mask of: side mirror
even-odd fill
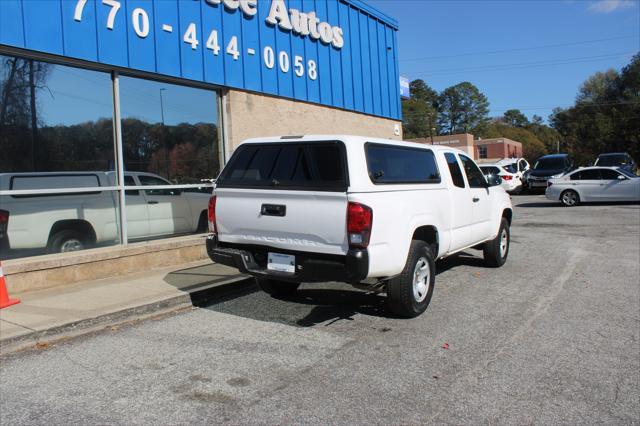
[[[617,180],[622,181],[627,179],[626,177],[622,175],[618,175]]]
[[[182,194],[182,190],[180,189],[171,189],[170,192],[170,194],[174,196],[178,196]]]
[[[489,187],[495,186],[499,186],[502,182],[502,178],[500,176],[491,174],[493,175],[487,175],[487,182]]]

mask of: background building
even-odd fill
[[[471,156],[475,160],[486,162],[498,160],[504,158],[515,158],[522,157],[522,143],[505,138],[479,139],[475,139],[472,134],[464,133],[466,134],[459,134],[439,136],[435,136],[432,138],[423,138],[411,139],[412,142],[450,146],[462,150]]]
[[[14,292],[143,271],[206,258],[203,235],[207,223],[206,210],[213,179],[243,138],[284,134],[342,133],[401,139],[401,118],[396,21],[359,0],[314,1],[303,0],[0,0],[0,260]],[[60,254],[56,252],[87,248],[95,249]]]
[[[140,240],[176,235],[191,231],[177,222],[201,215],[202,211],[188,212],[176,203],[187,192],[211,192],[200,180],[214,178],[235,147],[245,138],[283,134],[336,133],[357,134],[401,139],[401,118],[396,21],[359,0],[320,1],[306,0],[161,0],[0,0],[0,176],[4,174],[6,186],[0,188],[0,211],[3,199],[12,201],[8,216],[8,236],[0,246],[0,259],[52,252],[50,244],[60,226],[83,226],[85,246],[97,244],[99,232],[87,218],[89,209],[79,202],[88,192],[108,195],[112,201],[100,207],[115,235],[98,245],[117,245]],[[12,249],[11,240],[34,231],[27,225],[17,230],[21,211],[32,210],[35,197],[48,197],[50,207],[62,196],[73,197],[65,214],[52,210],[49,216],[59,214],[61,224],[43,238],[50,247],[33,247],[25,251]],[[128,172],[151,172],[159,178],[127,177]],[[86,172],[98,178],[65,177],[68,172]],[[165,197],[144,203],[142,196]],[[55,178],[42,178],[44,173],[57,173]],[[13,177],[27,172],[19,181]]]

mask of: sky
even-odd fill
[[[421,78],[431,87],[439,91],[463,81],[470,81],[490,100],[490,116],[501,116],[506,109],[517,108],[530,117],[536,114],[546,119],[554,107],[567,107],[572,105],[580,85],[592,74],[612,68],[621,70],[640,49],[640,0],[539,0],[535,1],[523,0],[366,0],[369,4],[399,21],[398,37],[400,73],[411,80]]]

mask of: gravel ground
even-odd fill
[[[296,297],[279,301],[253,289],[221,302],[133,325],[123,326],[49,347],[10,355],[0,359],[0,423],[5,424],[164,424],[192,423],[267,424],[313,423],[332,424],[595,424],[640,424],[640,205],[589,205],[566,209],[539,196],[514,196],[515,213],[510,256],[504,268],[484,269],[477,250],[439,263],[434,296],[426,313],[413,321],[388,317],[382,296],[370,295],[341,284],[304,285]]]

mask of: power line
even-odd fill
[[[610,106],[629,105],[640,105],[640,102],[608,102],[606,103],[587,103],[575,105],[570,106],[560,107],[556,105],[552,106],[541,106],[523,107],[513,106],[509,108],[491,108],[491,111],[496,112],[504,112],[510,110],[515,109],[523,111],[534,110],[543,110],[556,108],[560,108],[564,110],[571,108],[594,108]],[[412,117],[416,117],[420,118],[425,117],[429,114],[416,113],[402,114],[403,118]],[[436,110],[435,115],[439,114]]]
[[[418,75],[438,75],[460,73],[468,72],[472,71],[475,72],[498,71],[514,69],[529,68],[548,66],[564,65],[587,62],[593,62],[616,57],[621,57],[634,54],[636,52],[619,52],[621,53],[570,58],[539,61],[517,63],[489,65],[470,67],[443,69],[416,71],[408,74],[415,76]]]
[[[431,56],[418,58],[402,59],[398,62],[412,62],[424,60],[451,58],[491,54],[512,52],[521,51],[526,51],[557,47],[572,46],[596,43],[606,41],[625,39],[632,38],[637,38],[637,35],[629,35],[627,36],[621,36],[599,39],[557,44],[552,44],[521,48],[504,49],[498,50],[478,52],[472,52],[459,54],[449,55]]]

